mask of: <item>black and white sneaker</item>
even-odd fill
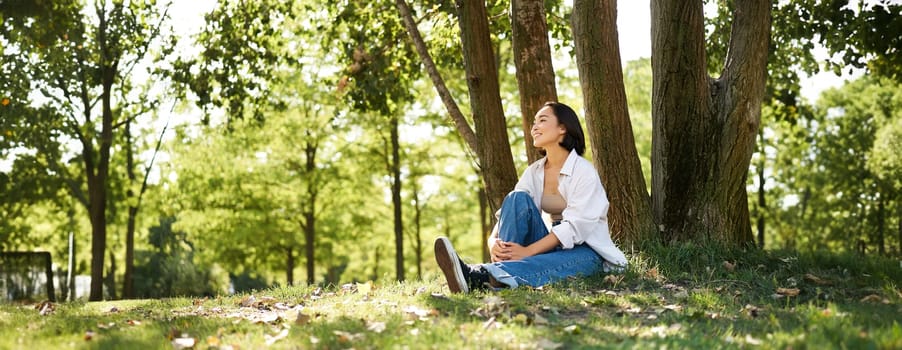
[[[445,237],[440,237],[435,240],[435,256],[438,264],[445,276],[449,287],[452,293],[469,293],[468,282],[461,265],[461,262],[450,241]]]

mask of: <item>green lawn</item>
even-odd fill
[[[436,275],[425,281],[363,283],[330,288],[302,287],[279,288],[240,295],[206,299],[176,298],[172,299],[0,306],[0,348],[25,349],[82,348],[136,349],[153,348],[237,349],[274,348],[378,349],[389,348],[519,348],[532,349],[613,348],[793,348],[902,349],[902,264],[899,260],[846,255],[710,250],[684,246],[673,248],[651,248],[631,256],[632,267],[623,275],[600,276],[561,283],[536,290],[522,289],[451,296]]]

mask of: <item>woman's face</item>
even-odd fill
[[[548,149],[548,147],[558,146],[563,141],[566,131],[564,125],[559,123],[558,119],[553,110],[550,106],[545,106],[538,111],[534,118],[533,126],[531,130],[531,134],[533,138],[533,146],[539,148]]]

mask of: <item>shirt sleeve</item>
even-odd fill
[[[571,178],[566,180],[568,184],[561,190],[566,197],[567,206],[562,213],[562,219],[561,224],[554,227],[552,231],[558,238],[563,249],[569,249],[586,241],[589,235],[593,234],[599,222],[605,221],[609,203],[597,173],[592,169],[587,169],[579,166],[574,172]]]

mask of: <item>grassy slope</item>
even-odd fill
[[[389,282],[320,289],[309,287],[279,288],[243,295],[200,300],[187,298],[89,303],[54,304],[46,316],[33,306],[0,305],[0,348],[37,349],[66,348],[171,348],[194,342],[194,348],[344,348],[660,348],[727,348],[751,346],[765,348],[902,348],[902,266],[898,260],[842,255],[707,250],[686,246],[671,248],[651,248],[640,254],[633,254],[631,270],[620,276],[599,276],[557,284],[537,290],[521,289],[450,296],[440,279],[402,283]]]

